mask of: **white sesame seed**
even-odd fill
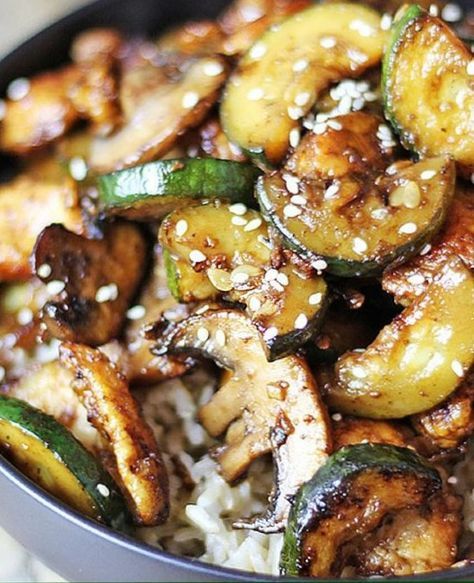
[[[441,15],[442,19],[448,22],[457,22],[461,20],[463,16],[463,12],[461,8],[458,4],[452,3],[447,3],[442,9]]]
[[[7,91],[7,96],[10,100],[14,101],[18,101],[22,99],[27,96],[31,88],[29,80],[25,78],[17,78],[11,82],[8,86]]]
[[[261,307],[261,303],[260,299],[256,296],[255,295],[250,297],[248,304],[249,309],[253,312],[257,312]]]
[[[252,46],[249,52],[249,55],[251,59],[256,60],[260,59],[266,54],[267,50],[267,46],[262,42],[258,42]]]
[[[321,303],[322,299],[322,293],[319,292],[317,293],[312,294],[309,296],[308,303],[311,305],[318,305]]]
[[[422,274],[416,273],[415,274],[409,275],[407,278],[408,282],[413,285],[418,286],[416,285],[421,285],[425,283],[425,278]]]
[[[69,172],[72,178],[78,182],[83,181],[87,177],[88,171],[88,167],[86,161],[82,157],[76,156],[70,160],[69,165]]]
[[[370,213],[372,218],[376,219],[377,220],[382,220],[386,218],[388,214],[388,209],[384,208],[378,208],[380,209],[375,209]]]
[[[311,96],[311,93],[307,92],[301,92],[296,95],[294,101],[296,105],[301,107],[306,105],[310,100]]]
[[[361,97],[357,98],[352,102],[352,109],[355,111],[360,111],[365,105],[365,99]]]
[[[324,195],[324,199],[327,200],[333,198],[338,194],[340,187],[339,183],[334,182],[336,183],[333,183],[325,190]]]
[[[244,284],[248,282],[249,278],[249,274],[241,271],[237,272],[235,270],[231,273],[230,278],[231,276],[231,281],[235,284]]]
[[[338,107],[338,111],[342,114],[347,114],[351,111],[352,105],[352,98],[348,95],[344,95],[339,102]]]
[[[109,497],[110,495],[110,491],[108,487],[106,485],[98,483],[96,487],[97,491],[104,497]]]
[[[326,261],[322,259],[317,259],[319,260],[316,260],[312,263],[312,267],[317,271],[322,271],[326,269],[327,267],[328,266]]]
[[[322,36],[320,40],[320,46],[326,49],[334,48],[335,47],[337,43],[337,39],[335,37],[331,36]]]
[[[204,343],[205,342],[209,339],[209,331],[204,327],[200,327],[197,331],[197,337],[199,341]]]
[[[263,220],[259,217],[252,219],[245,225],[244,230],[245,232],[249,232],[253,231],[257,229],[261,226]]]
[[[388,13],[384,13],[381,19],[380,24],[380,28],[383,30],[389,30],[391,27],[393,18],[391,17],[393,16]]]
[[[378,98],[378,94],[372,91],[368,91],[363,94],[363,96],[364,100],[368,102],[372,102],[377,100]]]
[[[290,174],[283,174],[283,178],[285,182],[288,192],[292,194],[298,194],[300,181],[298,177]]]
[[[193,91],[189,91],[184,94],[182,100],[182,107],[186,109],[191,109],[196,106],[199,101],[199,95],[197,92]]]
[[[361,36],[366,37],[372,36],[376,33],[372,26],[369,25],[362,20],[356,19],[350,23],[349,28],[359,33]]]
[[[422,256],[423,256],[429,253],[432,247],[430,243],[428,243],[421,249],[420,254]]]
[[[431,4],[429,7],[429,14],[432,16],[436,17],[439,15],[439,11],[438,7],[434,4]]]
[[[284,287],[276,280],[273,280],[269,282],[271,287],[272,287],[277,291],[280,293],[284,291]]]
[[[361,366],[354,366],[352,369],[352,373],[356,378],[360,378],[360,379],[368,377],[367,376],[367,371]]]
[[[455,374],[457,376],[461,378],[464,376],[464,371],[463,366],[460,361],[454,359],[451,363],[451,368]]]
[[[224,66],[220,62],[216,61],[210,61],[204,64],[203,70],[204,74],[208,76],[213,77],[220,75],[224,70]]]
[[[294,128],[290,131],[289,136],[289,142],[291,147],[295,148],[299,145],[301,137],[301,133],[299,128]]]
[[[48,278],[51,274],[52,273],[52,269],[50,265],[46,263],[44,263],[38,267],[37,272],[38,277],[44,279]]]
[[[286,204],[283,210],[283,213],[285,217],[290,218],[294,218],[300,215],[302,211],[299,207],[290,203],[291,204]]]
[[[286,274],[281,272],[279,272],[276,279],[281,285],[285,287],[289,285],[289,280]]]
[[[206,261],[207,257],[200,250],[194,249],[189,254],[189,258],[192,263],[199,263],[205,261]]]
[[[61,293],[65,288],[65,282],[58,280],[53,280],[48,283],[46,287],[47,287],[48,294],[53,295],[57,295]]]
[[[342,419],[342,415],[339,413],[335,413],[331,416],[334,421],[341,421]]]
[[[277,279],[279,273],[277,269],[271,268],[268,270],[267,270],[264,276],[264,279],[267,281],[272,281]]]
[[[304,111],[299,107],[289,106],[288,109],[288,115],[291,119],[296,121],[297,120],[304,116]]]
[[[146,308],[142,305],[136,305],[132,307],[127,311],[126,315],[129,320],[139,320],[143,318],[146,314]]]
[[[405,206],[406,208],[413,209],[419,206],[421,199],[421,192],[418,184],[414,181],[409,181],[398,186],[390,193],[389,200],[391,206],[396,207]]]
[[[7,109],[6,102],[2,99],[0,99],[0,121],[2,121],[5,117]]]
[[[274,338],[278,335],[278,329],[275,327],[270,327],[264,332],[263,337],[266,341],[270,340]]]
[[[227,342],[226,336],[223,330],[218,329],[216,332],[215,336],[216,344],[221,347],[224,347],[226,344],[226,340]]]
[[[2,366],[0,366],[0,382],[4,380],[6,373],[6,371],[4,367]]]
[[[301,72],[305,70],[308,67],[309,63],[306,59],[302,59],[298,60],[294,63],[292,68],[294,72]]]
[[[468,63],[466,70],[468,75],[470,76],[474,76],[474,59]]]
[[[353,241],[352,248],[357,254],[363,254],[367,251],[368,247],[366,241],[361,238],[357,237],[355,237]]]
[[[425,170],[420,174],[420,178],[423,180],[429,180],[433,178],[436,174],[436,171],[434,170]]]
[[[342,130],[342,124],[335,120],[331,119],[327,121],[327,125],[331,128],[336,131],[338,131]]]
[[[325,123],[315,123],[313,127],[313,133],[315,133],[317,135],[321,135],[326,132],[327,128],[327,124]]]
[[[418,227],[415,223],[410,222],[404,224],[399,228],[398,232],[401,234],[413,234],[417,231]]]
[[[110,301],[116,300],[119,294],[117,285],[115,283],[112,283],[99,287],[96,292],[95,299],[98,303],[104,303]]]
[[[458,478],[455,476],[450,476],[447,480],[448,483],[454,485],[458,483]]]
[[[230,205],[228,210],[233,214],[241,216],[245,214],[247,212],[247,208],[245,204],[241,203],[237,203]]]
[[[31,309],[27,307],[23,307],[18,311],[17,316],[17,321],[20,325],[25,326],[32,322],[34,315]]]
[[[290,200],[291,200],[292,203],[296,205],[303,206],[307,203],[307,199],[303,196],[298,194],[297,195],[293,195]]]
[[[308,318],[305,314],[301,313],[297,317],[294,323],[294,327],[297,329],[303,329],[307,326],[308,322]]]
[[[232,224],[236,226],[243,226],[247,225],[248,221],[244,218],[240,216],[233,216],[231,220]]]
[[[248,91],[247,95],[247,99],[250,101],[257,101],[261,100],[264,96],[264,92],[262,88],[256,87]]]
[[[181,219],[176,223],[175,230],[177,237],[181,237],[187,232],[188,228],[188,224],[186,220],[182,219]]]

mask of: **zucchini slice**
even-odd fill
[[[374,341],[366,350],[346,353],[336,364],[336,381],[329,391],[329,403],[341,412],[369,418],[399,418],[426,410],[442,401],[456,389],[474,362],[474,276],[458,258],[452,258],[428,288],[425,294],[419,297],[387,326],[382,330]]]
[[[263,335],[269,360],[273,360],[294,352],[311,338],[319,324],[328,302],[328,288],[322,277],[308,277],[292,263],[291,252],[281,259],[277,270],[271,260],[272,252],[267,243],[268,229],[260,214],[241,205],[231,206],[220,202],[176,210],[163,221],[159,236],[160,242],[165,248],[169,288],[180,301],[212,300],[220,297],[231,302],[245,305],[247,313]],[[209,234],[209,225],[219,225],[218,233]]]
[[[465,175],[469,177],[474,170],[474,118],[473,57],[471,52],[441,19],[432,16],[415,4],[403,12],[392,28],[391,39],[384,58],[382,80],[385,114],[399,134],[402,142],[407,148],[425,156],[452,155]]]
[[[339,575],[344,566],[336,562],[338,552],[343,545],[355,539],[363,540],[364,536],[376,529],[387,515],[426,504],[430,497],[441,490],[441,480],[439,474],[423,458],[407,448],[378,444],[360,444],[343,448],[331,456],[308,483],[302,486],[293,504],[285,536],[280,565],[283,575],[303,575],[326,578]]]
[[[280,25],[273,26],[256,42],[241,60],[237,70],[227,84],[221,110],[221,118],[224,130],[231,141],[252,154],[265,159],[271,164],[279,163],[288,151],[290,131],[299,125],[298,120],[310,111],[318,96],[332,83],[347,77],[355,77],[380,61],[386,33],[380,29],[380,16],[370,8],[354,4],[341,2],[332,4],[319,4],[290,17]]]
[[[228,482],[233,482],[243,474],[254,459],[272,451],[276,468],[276,481],[269,508],[265,514],[254,519],[241,519],[236,526],[240,528],[251,528],[264,532],[280,531],[285,526],[292,498],[302,484],[307,481],[324,462],[331,449],[331,437],[328,417],[314,380],[304,360],[293,355],[273,362],[267,361],[260,336],[251,321],[242,312],[228,309],[208,310],[208,311],[167,327],[157,326],[155,337],[158,341],[155,352],[201,356],[214,360],[218,365],[232,371],[231,377],[200,410],[199,417],[206,430],[215,438],[226,432],[225,443],[215,451],[223,476]]]
[[[225,198],[233,202],[252,203],[254,184],[260,172],[254,165],[227,160],[189,158],[191,159],[160,160],[98,177],[99,198],[106,211],[133,219],[152,220],[159,219],[175,209],[188,205],[197,199]]]
[[[299,195],[304,204],[296,209],[282,173],[276,173],[260,178],[257,183],[257,196],[263,211],[281,234],[287,245],[312,264],[323,259],[327,264],[328,272],[343,277],[376,274],[392,262],[405,260],[419,250],[441,227],[453,196],[455,180],[455,165],[449,158],[437,157],[412,164],[404,163],[393,174],[391,169],[374,181],[335,181],[325,188],[323,181],[311,181],[297,180]],[[329,190],[333,185],[335,192],[328,195]]]
[[[92,518],[102,521],[115,528],[124,528],[128,518],[125,501],[113,480],[94,457],[77,441],[67,429],[52,417],[18,399],[0,395],[0,449],[19,469],[40,486],[78,511]]]

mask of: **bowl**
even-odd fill
[[[0,507],[0,525],[20,543],[52,569],[69,581],[121,582],[126,581],[144,582],[215,581],[282,581],[277,577],[250,574],[246,572],[209,565],[198,561],[172,555],[114,531],[79,514],[48,494],[19,472],[0,455],[0,489],[2,496]],[[33,37],[0,61],[0,94],[4,94],[8,83],[16,78],[57,66],[67,60],[71,38],[80,31],[93,26],[110,26],[118,28],[129,34],[150,35],[177,22],[195,18],[213,18],[229,1],[225,0],[99,0],[64,18]],[[447,570],[409,578],[410,581],[433,581],[474,580],[474,564],[466,567]],[[409,580],[403,576],[396,580]]]

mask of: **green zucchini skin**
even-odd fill
[[[18,429],[25,435],[25,439],[34,439],[47,454],[52,454],[56,461],[60,462],[75,478],[85,494],[89,497],[96,512],[95,519],[99,520],[116,529],[123,530],[130,530],[127,526],[130,522],[125,500],[111,477],[99,463],[69,431],[52,417],[16,398],[0,395],[0,419],[13,428]],[[6,452],[10,451],[10,455],[14,457],[14,443],[8,441]],[[108,490],[108,495],[101,494],[101,490]],[[36,460],[28,460],[29,464],[34,464]],[[38,464],[38,474],[41,468]]]
[[[442,483],[438,472],[426,462],[426,460],[410,449],[390,445],[374,444],[358,444],[345,447],[334,453],[316,473],[313,478],[301,487],[293,504],[285,534],[280,564],[281,574],[286,575],[301,575],[308,566],[302,554],[303,540],[306,533],[318,528],[318,523],[325,519],[338,519],[337,511],[338,505],[343,504],[355,478],[366,472],[376,472],[388,481],[393,477],[404,475],[417,480],[429,496],[441,489]]]
[[[188,159],[160,160],[98,177],[97,182],[100,200],[105,210],[131,218],[144,220],[161,218],[176,208],[183,207],[195,200],[206,199],[224,198],[232,202],[252,203],[254,184],[260,173],[259,169],[250,163],[208,158],[190,158]]]

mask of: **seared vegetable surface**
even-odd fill
[[[408,449],[384,445],[361,444],[344,448],[331,456],[324,466],[299,491],[291,512],[282,553],[281,568],[284,575],[307,575],[315,577],[329,577],[340,574],[343,564],[337,564],[338,552],[342,546],[357,537],[363,537],[376,528],[388,514],[399,512],[406,508],[414,508],[424,503],[426,499],[440,490],[441,480],[437,472],[420,457]]]
[[[123,499],[111,478],[98,462],[63,426],[48,415],[20,400],[10,397],[0,395],[0,450],[31,478],[48,491],[84,514],[118,528],[124,528],[127,515],[126,507]]]
[[[438,18],[432,16],[413,4],[403,12],[393,26],[390,43],[385,53],[383,69],[383,85],[385,112],[406,147],[426,156],[445,154],[452,155],[465,175],[469,178],[474,170],[474,115],[474,90],[472,84],[472,54],[467,46]]]
[[[474,276],[457,258],[449,262],[423,295],[418,298],[389,325],[384,328],[376,339],[365,351],[348,353],[339,359],[336,366],[336,381],[329,397],[331,405],[344,412],[374,418],[397,418],[426,410],[449,396],[466,375],[474,360]]]
[[[151,430],[142,419],[137,405],[121,375],[101,352],[83,345],[68,343],[63,343],[60,350],[60,358],[63,364],[76,375],[73,386],[81,401],[88,411],[88,418],[105,439],[114,456],[118,475],[125,493],[132,503],[134,516],[138,524],[153,525],[163,522],[167,517],[169,509],[168,477],[157,445]]]
[[[290,18],[280,25],[264,33],[240,61],[237,69],[228,82],[221,109],[221,117],[224,129],[230,140],[252,154],[260,156],[272,163],[280,162],[288,150],[290,132],[299,125],[299,120],[309,112],[320,93],[332,83],[349,76],[356,76],[381,60],[385,34],[380,28],[380,17],[375,11],[364,6],[342,3],[316,5]]]
[[[218,451],[217,456],[223,477],[231,482],[240,477],[254,459],[272,451],[276,468],[276,482],[267,514],[253,519],[242,519],[236,526],[271,532],[281,530],[284,526],[291,506],[290,501],[300,485],[307,481],[324,462],[331,449],[331,440],[327,415],[314,381],[304,361],[294,356],[281,359],[273,363],[267,362],[259,334],[245,315],[236,311],[221,309],[194,316],[164,331],[158,343],[157,352],[185,353],[206,356],[232,372],[232,376],[200,411],[199,416],[207,432],[216,437],[226,432],[225,443]]]

